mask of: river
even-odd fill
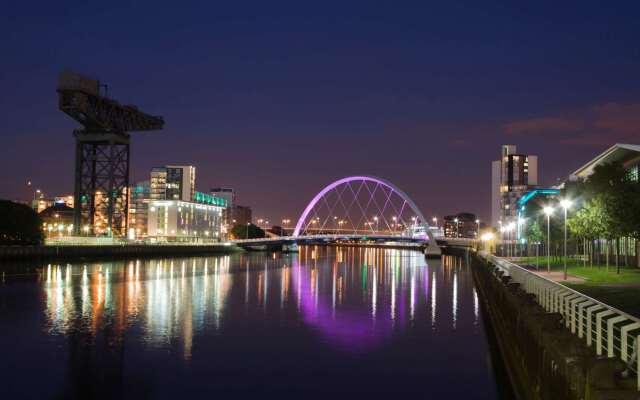
[[[432,261],[416,251],[354,247],[308,247],[301,247],[299,253],[247,253],[222,256],[0,267],[2,278],[0,285],[0,399],[30,398],[267,398],[271,399],[348,398],[509,399],[509,389],[487,327],[469,265],[461,258],[446,256]]]

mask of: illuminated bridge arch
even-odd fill
[[[358,235],[374,235],[422,238],[429,242],[430,247],[437,245],[428,228],[428,221],[411,198],[399,188],[387,180],[371,176],[351,176],[336,181],[323,188],[309,203],[298,220],[293,235],[294,237],[317,234]]]

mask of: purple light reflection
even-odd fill
[[[361,352],[379,346],[384,340],[392,334],[392,321],[387,318],[374,318],[368,314],[361,314],[336,307],[335,312],[330,304],[323,296],[318,296],[317,301],[311,284],[312,278],[310,268],[302,267],[297,261],[293,267],[293,284],[294,290],[299,290],[300,308],[304,322],[318,331],[328,343],[342,350],[352,352]]]

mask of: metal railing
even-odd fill
[[[637,388],[640,392],[640,375],[637,370],[640,363],[640,353],[637,348],[640,341],[640,319],[537,274],[504,259],[489,254],[485,252],[479,252],[480,256],[492,263],[519,285],[522,290],[536,296],[536,300],[546,311],[561,314],[563,323],[573,334],[586,341],[587,346],[594,349],[598,356],[614,357],[623,361],[627,366],[626,374],[632,372],[636,374]]]
[[[324,239],[337,240],[344,239],[348,240],[365,238],[370,239],[384,239],[406,241],[425,242],[425,239],[404,236],[400,235],[364,234],[315,234],[313,235],[285,236],[269,237],[248,239],[240,238],[231,241],[235,243],[242,242],[260,242],[275,241],[273,242],[282,241],[293,241],[311,239]]]
[[[214,246],[231,245],[228,241],[222,242],[217,239],[198,238],[198,239],[189,238],[174,240],[168,240],[163,237],[147,237],[143,239],[135,240],[131,240],[126,238],[96,237],[68,236],[70,237],[49,238],[45,240],[45,246],[138,246],[142,245],[155,246],[177,246],[181,245],[188,246]]]

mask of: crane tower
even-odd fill
[[[76,235],[85,234],[124,236],[128,227],[129,170],[130,162],[130,132],[163,129],[164,121],[162,117],[149,115],[140,111],[134,105],[122,105],[107,96],[106,89],[104,95],[100,93],[100,82],[72,72],[64,72],[59,75],[57,90],[60,110],[81,124],[82,128],[72,131],[76,141],[74,189],[74,231]]]

